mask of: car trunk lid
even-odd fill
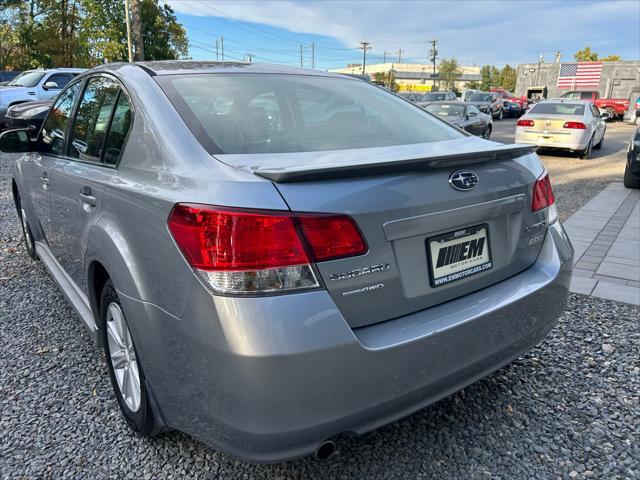
[[[485,152],[501,151],[502,145],[468,136],[459,140],[381,149],[362,149],[350,160],[347,152],[332,152],[341,168],[330,171],[325,152],[279,155],[248,165],[238,165],[241,156],[219,156],[221,160],[263,176],[266,170],[294,172],[297,164],[305,175],[297,173],[275,185],[291,209],[296,212],[341,213],[350,215],[358,225],[369,247],[365,255],[317,263],[317,269],[327,289],[350,326],[357,328],[398,317],[448,301],[501,281],[527,268],[536,260],[542,241],[544,213],[531,213],[531,191],[543,168],[535,156],[521,149],[519,158],[512,149],[510,155],[482,157]],[[457,267],[470,257],[463,257],[474,249],[487,256],[481,264],[485,266],[489,260],[490,267],[442,284],[434,282],[449,272],[446,267]],[[465,191],[452,188],[450,181],[453,172],[462,169],[474,173],[479,180],[475,188]],[[422,168],[410,161],[420,157],[427,166]],[[398,159],[395,164],[388,157],[393,150]],[[319,174],[315,177],[310,163],[319,168]],[[450,163],[446,162],[447,152],[452,152]],[[363,171],[362,166],[369,164],[370,171]],[[449,253],[439,253],[442,247]]]

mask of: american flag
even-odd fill
[[[557,88],[570,88],[572,89],[580,87],[598,87],[600,80],[603,65],[602,62],[582,62],[578,63],[573,63],[561,64],[557,84]]]

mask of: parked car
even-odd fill
[[[476,106],[481,112],[486,113],[497,119],[502,120],[504,117],[504,105],[500,95],[494,92],[475,92],[469,96],[468,102]]]
[[[481,90],[473,89],[466,89],[468,90],[464,90],[461,97],[461,100],[465,102],[469,101],[470,96],[474,93],[481,92]]]
[[[490,115],[480,112],[474,105],[459,101],[450,102],[435,102],[427,104],[424,108],[431,113],[464,130],[474,135],[489,139],[492,131],[492,118]]]
[[[537,103],[516,123],[515,143],[521,143],[536,144],[543,147],[562,149],[577,152],[580,158],[586,159],[590,157],[593,148],[600,149],[604,141],[606,125],[594,103],[577,100],[553,99]]]
[[[440,101],[456,101],[457,99],[455,92],[447,91],[442,92],[430,92],[423,94],[422,98],[416,103],[421,104],[425,104],[429,102]]]
[[[634,103],[630,103],[629,108],[625,111],[623,119],[624,123],[635,123],[636,125],[640,125],[640,97],[638,97]]]
[[[615,118],[623,118],[625,112],[629,107],[630,103],[628,99],[618,98],[605,99],[601,98],[598,91],[570,91],[561,95],[560,98],[572,100],[583,100],[593,102],[599,110],[603,111],[604,110],[608,111],[612,119]]]
[[[25,102],[13,105],[8,109],[4,119],[5,126],[9,129],[18,128],[30,128],[36,135],[47,114],[52,103],[51,99],[46,101],[32,102]]]
[[[526,111],[529,102],[526,96],[521,96],[519,97],[510,91],[504,88],[500,87],[494,87],[490,88],[490,92],[498,93],[501,97],[504,102],[508,102],[511,104],[516,104],[520,108],[511,107],[511,113],[518,111],[518,114],[524,113]]]
[[[397,96],[398,95],[410,101],[415,103],[421,100],[424,95],[424,93],[416,92],[397,92]]]
[[[56,99],[35,141],[23,129],[0,134],[0,150],[17,154],[12,177],[12,190],[29,255],[40,258],[103,350],[117,402],[128,424],[142,436],[168,429],[179,429],[231,454],[263,463],[311,454],[325,459],[335,451],[334,437],[345,432],[364,433],[431,404],[508,363],[540,342],[555,324],[567,302],[574,250],[559,220],[548,174],[531,146],[497,144],[464,133],[394,95],[366,82],[330,73],[254,63],[171,61],[102,65],[71,81]]]
[[[518,117],[523,114],[526,109],[522,110],[520,103],[506,100],[503,100],[503,117]]]
[[[75,68],[56,68],[58,69],[40,70],[32,70],[23,72],[5,85],[0,88],[0,122],[2,122],[9,107],[18,103],[51,99],[56,96],[67,83],[84,70]]]
[[[0,86],[6,85],[6,84],[21,73],[22,72],[16,71],[0,71]]]
[[[627,160],[624,175],[624,186],[628,188],[640,188],[640,127],[638,127],[633,134],[629,144],[627,155]]]

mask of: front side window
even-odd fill
[[[63,153],[64,148],[66,131],[72,111],[80,90],[81,81],[72,85],[59,95],[59,97],[52,107],[44,123],[41,134],[39,138],[39,151],[44,154],[48,154],[59,155]]]
[[[77,158],[84,161],[99,162],[101,158],[103,146],[114,106],[119,92],[119,85],[114,81],[105,77],[94,77],[89,80],[80,101],[72,130],[70,146],[68,154],[71,158]]]
[[[48,79],[47,78],[45,83],[48,82],[52,82],[56,83],[57,87],[54,89],[62,89],[71,79],[71,77],[67,74],[53,74]]]
[[[436,115],[444,117],[463,117],[465,114],[465,105],[461,104],[454,104],[444,103],[442,104],[432,104],[427,106],[426,110]]]
[[[459,138],[463,135],[445,123],[437,121],[421,109],[414,107],[394,95],[366,82],[333,77],[269,74],[192,74],[160,76],[156,79],[201,144],[211,153],[250,154],[340,150],[423,143]]]

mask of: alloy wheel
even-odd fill
[[[107,309],[106,320],[108,348],[114,373],[121,396],[128,408],[133,412],[137,412],[140,408],[142,393],[141,394],[140,375],[136,354],[133,345],[133,341],[121,308],[116,302],[111,302]]]

